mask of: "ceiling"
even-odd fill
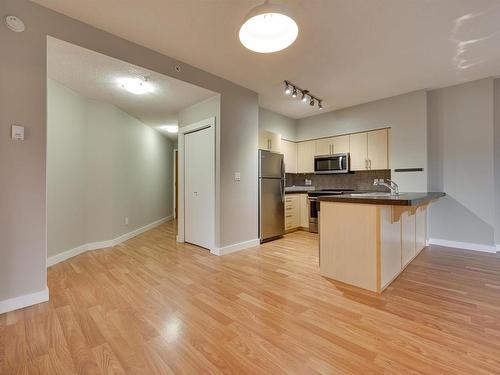
[[[187,107],[216,95],[216,93],[205,89],[161,74],[155,73],[96,52],[50,37],[47,45],[48,77],[72,89],[86,97],[112,104],[138,119],[145,124],[156,128],[171,138],[176,138],[176,136],[161,130],[158,126],[177,124],[177,113]],[[122,88],[118,80],[125,77],[146,77],[154,87],[154,91],[143,95],[136,95],[128,92]]]
[[[258,92],[260,105],[293,118],[300,118],[316,114],[318,110],[284,95],[282,81],[287,79],[325,100],[325,110],[337,109],[417,90],[441,87],[500,74],[500,0],[273,0],[289,5],[299,26],[299,36],[296,42],[286,50],[272,54],[258,54],[245,49],[238,41],[238,31],[246,12],[263,0],[115,0],[35,0],[35,2],[114,34],[215,74]]]

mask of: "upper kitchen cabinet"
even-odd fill
[[[281,150],[284,156],[285,170],[286,173],[297,173],[297,152],[298,146],[296,142],[294,142],[282,139],[281,142]]]
[[[298,148],[297,169],[297,173],[314,173],[314,158],[316,149],[315,145],[315,141],[306,141],[298,143]]]
[[[264,130],[259,130],[259,149],[277,152],[281,152],[281,137],[279,134],[271,132]]]
[[[315,141],[315,155],[324,155],[333,154],[333,147],[332,145],[333,141],[333,137],[329,138],[325,138],[319,139]]]
[[[374,170],[387,169],[389,168],[388,157],[388,128],[379,130],[361,133],[351,134],[349,138],[351,170],[355,171],[364,170]]]
[[[349,135],[342,135],[344,136],[340,136],[334,137],[332,139],[332,149],[334,154],[345,153],[349,153],[350,151],[350,146]]]
[[[381,129],[383,130],[372,131],[367,133],[367,147],[368,163],[369,169],[376,170],[385,169],[389,169],[388,156],[388,129]]]
[[[350,147],[350,170],[355,171],[364,170],[368,169],[367,154],[367,133],[358,133],[349,135]]]
[[[349,135],[345,135],[343,136],[339,136],[327,138],[319,139],[315,141],[315,145],[316,149],[315,154],[318,155],[322,155],[343,153],[347,153],[350,151],[349,140]]]

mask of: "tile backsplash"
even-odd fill
[[[373,186],[373,179],[390,179],[391,175],[391,170],[370,170],[368,171],[358,171],[345,174],[329,174],[325,175],[307,174],[286,174],[286,186],[304,186],[306,179],[311,180],[311,185],[318,189],[332,188],[341,189],[350,189],[366,191],[390,191],[385,187],[381,186]]]

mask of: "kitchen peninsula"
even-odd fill
[[[397,196],[377,193],[359,194],[349,194],[319,197],[320,207],[319,225],[320,243],[320,274],[326,277],[375,292],[382,292],[404,269],[419,253],[426,246],[427,234],[427,207],[433,201],[446,194],[438,192],[428,193],[403,193]]]

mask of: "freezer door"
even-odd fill
[[[284,173],[283,155],[281,154],[263,150],[259,150],[259,177],[264,178],[282,178]]]
[[[285,230],[284,215],[284,195],[282,181],[281,179],[259,179],[259,190],[260,196],[259,207],[260,219],[259,223],[260,227],[260,240],[262,241],[283,235]]]

